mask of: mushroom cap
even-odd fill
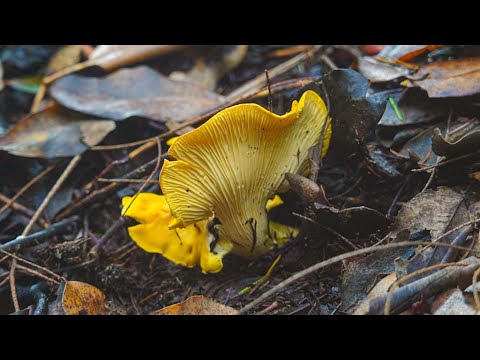
[[[179,137],[169,149],[168,154],[176,160],[171,162],[165,159],[160,178],[161,188],[170,207],[174,219],[169,225],[169,229],[182,228],[216,215],[221,224],[216,227],[222,240],[233,245],[233,252],[245,256],[256,256],[264,253],[275,245],[275,241],[269,233],[270,227],[265,203],[278,191],[288,189],[288,183],[284,178],[284,173],[298,173],[305,174],[309,172],[308,150],[317,143],[324,133],[322,155],[326,154],[331,136],[331,126],[323,100],[314,92],[309,90],[304,93],[299,102],[293,102],[291,111],[281,116],[272,113],[257,104],[243,104],[231,107],[221,111],[200,127]]]
[[[130,197],[123,197],[122,202],[123,207],[122,215],[136,219],[140,224],[128,228],[129,235],[143,250],[153,253],[159,253],[176,264],[191,268],[199,264],[204,273],[214,273],[219,271],[223,268],[222,258],[232,248],[228,244],[218,243],[215,247],[215,253],[210,251],[210,244],[213,240],[213,236],[208,232],[208,221],[202,221],[188,226],[183,229],[168,229],[168,224],[172,219],[170,210],[164,196],[150,193],[139,193],[136,198]]]

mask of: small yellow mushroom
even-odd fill
[[[140,193],[136,198],[130,197],[123,197],[122,202],[123,207],[122,215],[136,219],[140,224],[128,228],[129,235],[143,250],[153,253],[159,253],[174,263],[187,267],[192,267],[199,265],[204,273],[214,273],[219,271],[223,268],[222,257],[230,251],[231,245],[224,243],[218,243],[215,247],[214,252],[210,251],[210,245],[214,237],[208,230],[208,220],[201,221],[181,229],[168,230],[168,224],[172,219],[170,210],[164,196],[148,193]]]
[[[231,107],[220,112],[200,127],[179,137],[167,152],[175,161],[165,160],[160,177],[161,188],[170,207],[173,216],[169,229],[181,229],[214,216],[221,222],[216,227],[220,237],[219,243],[223,249],[231,246],[233,253],[249,257],[261,255],[277,245],[281,245],[296,233],[293,229],[280,224],[272,225],[267,216],[266,203],[276,193],[288,190],[288,183],[285,179],[285,173],[309,174],[310,168],[308,152],[324,134],[322,156],[327,152],[331,135],[331,126],[323,100],[314,91],[305,91],[299,102],[294,101],[290,112],[279,116],[255,104],[244,104]]]

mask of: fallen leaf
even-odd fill
[[[59,49],[50,59],[45,72],[46,75],[50,75],[56,72],[64,69],[68,67],[76,64],[80,62],[82,55],[83,49],[83,45],[66,45]]]
[[[396,66],[387,63],[381,62],[371,57],[363,57],[359,59],[359,72],[363,75],[369,80],[373,83],[390,81],[396,79],[400,77],[409,75],[413,71],[409,69],[400,65]]]
[[[400,118],[393,107],[390,102],[387,105],[384,113],[377,126],[400,126],[423,123],[429,122],[443,116],[447,116],[449,111],[447,102],[437,99],[430,99],[425,91],[418,89],[406,89],[398,93],[390,95],[397,105],[399,110],[403,116],[403,119]]]
[[[378,55],[378,57],[385,58],[391,60],[409,61],[422,54],[426,52],[432,51],[442,47],[445,45],[387,45]]]
[[[433,62],[425,65],[416,73],[414,79],[408,80],[401,84],[410,87],[416,86],[420,87],[428,92],[429,97],[433,98],[456,97],[473,95],[480,93],[480,57],[464,58],[454,60]]]
[[[7,78],[11,78],[28,74],[32,74],[39,70],[57,50],[59,46],[57,45],[6,45],[0,52],[0,59],[3,63],[5,73]]]
[[[363,54],[371,56],[371,55],[375,55],[377,54],[385,48],[385,45],[360,45],[360,49],[362,50]]]
[[[435,153],[440,156],[444,156],[451,157],[466,154],[472,152],[477,146],[480,142],[480,122],[475,122],[471,128],[470,126],[469,132],[456,141],[446,140],[442,135],[440,129],[435,129],[434,134],[432,140],[432,148]]]
[[[403,206],[392,229],[392,237],[404,230],[414,231],[427,230],[431,233],[432,240],[442,235],[446,232],[473,219],[467,208],[463,196],[452,189],[447,187],[438,187],[437,190],[427,190],[417,195]],[[440,263],[443,258],[448,251],[447,247],[421,247],[417,249],[417,253],[409,262],[407,268],[409,273],[428,266]],[[439,242],[450,244],[463,229],[459,229],[451,234],[440,239]],[[422,276],[427,276],[427,272]]]
[[[431,311],[433,315],[476,315],[475,304],[473,297],[474,295],[463,293],[459,288],[448,290],[438,296],[437,297],[432,304]]]
[[[367,79],[356,71],[349,69],[335,70],[325,75],[322,79],[330,104],[330,115],[332,118],[332,136],[330,150],[334,155],[343,159],[358,151],[360,147],[371,133],[384,111],[385,104],[376,98],[367,95],[369,84]],[[319,93],[323,93],[320,88]],[[323,98],[327,98],[324,94]]]
[[[235,315],[239,312],[233,308],[220,304],[210,299],[203,296],[192,296],[183,302],[166,307],[153,313],[153,315]]]
[[[368,295],[355,309],[352,314],[355,315],[364,315],[368,313],[370,300],[383,295],[387,293],[392,285],[397,279],[396,273],[391,273],[380,280],[373,288],[368,294]]]
[[[57,80],[50,88],[50,95],[62,105],[76,111],[95,116],[116,120],[122,120],[135,116],[143,117],[161,122],[165,122],[171,120],[182,121],[204,113],[222,104],[222,97],[198,86],[184,82],[170,80],[147,66],[140,66],[119,70],[103,78],[85,77],[77,75],[70,75]]]
[[[91,285],[77,281],[70,281],[66,283],[62,296],[62,306],[66,315],[102,315],[106,313],[105,295],[97,288]]]
[[[440,123],[442,124],[437,124],[420,131],[418,134],[406,142],[399,150],[396,154],[406,159],[409,159],[417,163],[420,163],[426,165],[432,165],[436,163],[439,157],[432,151],[432,137],[436,128],[441,128],[445,133],[446,129],[446,123]]]
[[[88,63],[93,66],[98,66],[108,72],[129,65],[148,60],[148,59],[176,51],[186,47],[188,45],[98,45],[89,57]]]
[[[404,161],[403,159],[388,151],[384,148],[376,143],[366,144],[365,148],[366,152],[365,160],[369,169],[374,169],[376,174],[379,174],[387,178],[398,178],[403,176],[401,171]]]
[[[82,153],[102,141],[105,136],[110,132],[115,129],[115,122],[107,120],[97,120],[87,116],[66,109],[57,104],[53,104],[38,112],[27,116],[19,121],[2,137],[0,137],[0,149],[8,152],[14,155],[26,157],[54,158],[59,157],[69,157]]]
[[[208,90],[214,90],[218,82],[226,74],[237,67],[243,60],[248,50],[248,45],[236,45],[232,46],[222,46],[213,48],[214,52],[201,56],[195,60],[195,65],[187,73],[176,71],[170,74],[169,78],[176,81],[183,81],[197,84]]]

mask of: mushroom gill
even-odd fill
[[[244,104],[231,107],[220,112],[200,127],[179,137],[167,152],[175,161],[165,160],[160,177],[161,188],[170,207],[173,218],[169,225],[170,229],[186,227],[199,221],[206,220],[214,215],[221,222],[216,227],[220,239],[219,243],[221,247],[233,246],[232,252],[247,257],[260,255],[271,249],[274,245],[284,243],[287,227],[272,223],[268,220],[266,205],[268,200],[273,198],[276,193],[288,189],[288,184],[285,180],[284,173],[299,173],[305,175],[309,172],[308,150],[318,142],[324,133],[322,156],[326,155],[331,135],[331,126],[326,107],[319,95],[309,90],[304,93],[299,102],[293,102],[291,111],[281,116],[276,115],[255,104]],[[283,241],[279,240],[272,228],[281,229]]]

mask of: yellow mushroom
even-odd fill
[[[255,104],[244,104],[231,107],[220,112],[200,127],[179,137],[167,152],[175,161],[165,160],[160,177],[161,188],[170,207],[173,219],[169,224],[169,229],[181,229],[214,216],[221,222],[216,227],[220,239],[217,245],[224,250],[231,247],[233,253],[249,257],[261,255],[276,245],[284,243],[295,231],[288,227],[270,222],[267,216],[266,204],[276,193],[288,190],[288,184],[285,180],[285,173],[295,173],[306,175],[310,170],[308,151],[324,135],[322,157],[327,151],[331,135],[331,127],[324,101],[314,91],[305,91],[299,102],[294,101],[290,112],[279,116]]]
[[[224,247],[217,245],[214,251],[210,252],[210,245],[215,238],[208,230],[208,221],[201,221],[181,229],[168,230],[168,224],[172,219],[170,210],[164,196],[148,193],[140,193],[133,202],[134,197],[123,197],[122,202],[123,207],[122,215],[136,219],[140,224],[128,228],[129,235],[144,251],[155,253],[159,253],[176,264],[188,267],[199,265],[204,273],[214,273],[219,271],[223,268],[222,257],[230,251],[231,246]]]

